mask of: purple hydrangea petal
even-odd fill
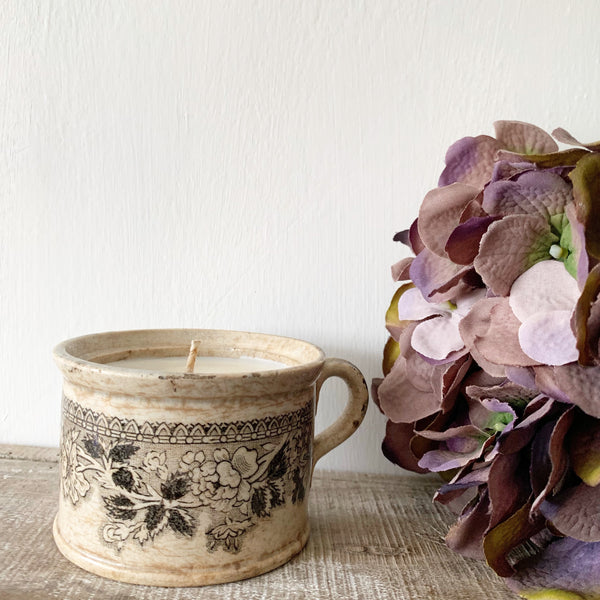
[[[558,151],[558,146],[552,137],[540,128],[534,125],[524,122],[503,120],[505,121],[496,121],[494,125],[496,137],[502,146],[507,150],[523,154],[544,154]]]
[[[521,325],[510,309],[507,298],[485,298],[475,304],[467,316],[462,319],[459,326],[459,330],[467,348],[473,355],[478,362],[482,359],[492,364],[499,365],[530,366],[538,363],[526,355],[521,349],[518,339],[518,330]]]
[[[405,281],[411,278],[410,277],[409,271],[414,257],[411,257],[402,259],[393,265],[391,269],[392,279],[395,281]]]
[[[579,289],[576,281],[566,270],[562,262],[553,260],[545,260],[534,265],[517,278],[510,289],[509,305],[516,316],[522,323],[539,313],[548,313],[554,311],[567,311],[572,312],[579,297]]]
[[[505,180],[492,183],[484,189],[483,200],[483,208],[490,215],[528,214],[541,216],[547,220],[553,215],[564,213],[566,205],[573,200],[572,187],[560,176],[548,171],[528,171],[511,180]]]
[[[481,135],[476,137],[465,137],[450,146],[446,154],[446,167],[439,178],[438,186],[445,186],[457,182],[461,182],[481,189],[489,179],[492,173],[496,154],[502,145],[496,140],[488,136]]]
[[[458,320],[451,318],[441,317],[427,320],[421,323],[416,327],[412,337],[412,345],[415,350],[425,356],[437,360],[441,360],[447,357],[453,352],[459,351],[464,347],[464,343],[460,335],[458,327]]]
[[[469,268],[461,265],[456,265],[448,259],[439,256],[427,249],[423,249],[413,261],[410,268],[410,276],[415,285],[420,289],[424,297],[437,302],[450,299],[455,295],[461,279],[468,272]]]
[[[562,143],[577,146],[581,146],[589,150],[596,152],[600,151],[600,142],[588,143],[582,143],[573,136],[563,128],[556,128],[552,133],[555,139]]]
[[[385,457],[392,462],[402,468],[419,473],[424,473],[428,471],[418,466],[418,459],[411,450],[410,446],[410,442],[414,435],[412,423],[398,423],[388,420],[386,426],[386,432],[384,440],[382,444],[382,451]]]
[[[600,367],[584,367],[574,362],[566,365],[541,369],[539,374],[536,373],[536,380],[541,389],[557,390],[556,397],[564,397],[578,406],[589,415],[596,418],[600,418],[600,387],[598,383],[600,376]]]
[[[480,496],[476,502],[475,500],[450,528],[446,537],[446,543],[453,550],[469,558],[484,559],[483,546],[483,537],[489,525],[489,498],[486,490]]]
[[[397,312],[399,320],[420,320],[432,316],[437,316],[441,314],[441,309],[435,304],[427,302],[418,288],[411,288],[403,293],[398,300],[397,307]]]
[[[488,217],[473,217],[454,228],[446,243],[445,251],[450,259],[457,264],[470,265],[478,254],[481,238],[488,228],[498,218],[489,216]]]
[[[570,325],[571,311],[564,311],[539,312],[526,319],[519,329],[519,343],[524,352],[533,359],[543,364],[552,365],[563,365],[577,360],[579,354],[576,345],[576,340]]]
[[[541,512],[552,524],[563,535],[587,542],[600,542],[600,494],[598,488],[589,486],[583,482],[575,487],[566,489],[555,496],[546,498],[539,508]]]
[[[419,461],[419,466],[433,472],[442,472],[457,468],[464,466],[481,455],[481,448],[478,444],[473,444],[474,448],[469,452],[455,452],[448,450],[435,450],[427,452]]]
[[[600,597],[600,570],[598,566],[600,562],[600,543],[586,543],[568,537],[555,540],[550,544],[538,555],[533,558],[519,564],[519,571],[506,581],[511,589],[526,598],[546,598],[566,599],[584,598],[591,599]]]
[[[479,189],[460,183],[455,183],[448,186],[431,190],[425,197],[420,208],[418,220],[419,234],[427,248],[440,256],[446,256],[445,245],[452,231],[459,223],[460,218],[465,208],[479,193]]]
[[[550,258],[549,248],[559,240],[551,231],[549,223],[543,218],[531,215],[510,215],[491,224],[482,238],[479,252],[474,261],[475,268],[487,286],[498,296],[507,296],[515,279],[536,263]]]

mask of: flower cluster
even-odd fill
[[[449,148],[438,187],[428,193],[411,228],[394,236],[415,254],[391,267],[394,279],[400,283],[385,317],[390,336],[384,350],[384,378],[373,382],[375,400],[388,419],[383,451],[387,458],[404,468],[418,472],[440,472],[446,481],[434,498],[459,513],[445,540],[451,548],[469,557],[482,558],[521,595],[532,598],[542,590],[552,589],[557,597],[600,598],[600,143],[582,144],[561,128],[549,135],[531,124],[502,121],[495,123],[495,136],[464,137]],[[556,141],[570,146],[561,151]]]

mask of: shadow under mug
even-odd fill
[[[308,497],[314,465],[319,458],[349,437],[358,428],[367,410],[368,390],[360,371],[347,361],[326,357],[318,347],[300,340],[263,334],[213,330],[173,329],[114,332],[89,335],[65,341],[54,348],[54,358],[64,376],[61,445],[61,492],[53,532],[57,546],[66,558],[92,573],[130,583],[164,586],[197,586],[238,580],[261,574],[287,562],[303,548],[309,536]],[[186,356],[191,340],[200,340],[202,356],[263,358],[283,363],[286,368],[252,373],[203,374],[154,372],[103,364],[134,356]],[[314,418],[321,386],[328,377],[340,377],[348,384],[349,398],[341,417],[321,433],[314,435]]]

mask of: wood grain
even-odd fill
[[[157,588],[118,583],[89,574],[64,559],[54,545],[51,530],[58,494],[57,449],[0,445],[0,599],[5,600],[104,600],[190,600],[194,599],[253,600],[276,598],[277,600],[367,598],[374,600],[404,599],[409,600],[462,600],[466,599],[507,600],[515,597],[495,574],[483,564],[457,556],[444,545],[443,536],[452,517],[445,509],[432,503],[431,496],[437,482],[434,478],[410,475],[388,476],[322,471],[316,471],[311,494],[311,537],[305,550],[288,564],[268,574],[245,581],[203,588]]]

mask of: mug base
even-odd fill
[[[91,573],[117,581],[140,585],[167,587],[194,587],[238,581],[266,573],[286,563],[299,553],[305,546],[309,536],[309,529],[308,525],[297,539],[269,554],[248,564],[248,560],[225,563],[222,567],[206,569],[201,567],[191,568],[175,568],[171,571],[158,571],[154,568],[145,569],[141,567],[131,568],[91,553],[81,548],[77,548],[67,542],[59,530],[57,516],[53,524],[53,535],[55,543],[63,556],[79,567]]]

